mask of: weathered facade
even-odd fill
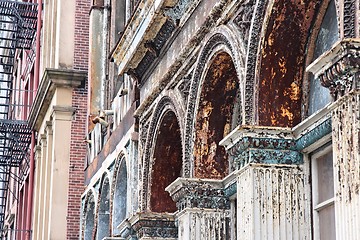
[[[89,47],[89,19],[88,12],[91,4],[86,0],[63,0],[59,1],[49,0],[0,0],[0,238],[9,240],[52,239],[78,239],[81,210],[81,196],[84,190],[84,162],[86,158],[86,147],[83,141],[86,134],[87,94],[88,57]]]
[[[359,71],[360,61],[359,0],[324,0],[320,1],[250,0],[237,1],[225,0],[142,0],[136,1],[94,0],[90,12],[90,43],[88,119],[88,155],[85,172],[86,189],[82,196],[81,239],[344,239],[360,239],[360,84]]]

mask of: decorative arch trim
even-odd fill
[[[149,204],[150,199],[149,194],[150,185],[151,181],[151,167],[153,162],[152,157],[154,145],[156,141],[154,137],[158,128],[161,123],[162,118],[168,111],[172,111],[175,115],[180,128],[181,137],[183,140],[183,131],[181,121],[179,121],[179,111],[174,102],[170,96],[164,96],[159,100],[153,113],[151,119],[147,134],[145,146],[145,150],[143,156],[143,162],[142,185],[140,197],[140,206],[142,211],[147,211]],[[184,148],[182,147],[183,156],[184,154]]]
[[[94,229],[96,224],[96,219],[97,205],[97,201],[94,189],[92,187],[87,193],[84,202],[85,202],[84,205],[82,215],[82,227],[81,225],[82,232],[81,237],[83,240],[85,239],[86,221],[87,213],[90,201],[92,200],[94,204]],[[93,233],[94,235],[94,232]]]
[[[242,117],[244,114],[242,105],[243,101],[242,96],[243,90],[241,82],[242,74],[241,68],[244,64],[240,63],[241,59],[239,55],[241,52],[237,45],[236,46],[237,41],[230,30],[226,27],[223,26],[215,31],[208,39],[203,47],[198,59],[194,74],[192,80],[189,93],[189,97],[186,114],[184,149],[184,160],[183,173],[184,177],[192,177],[194,173],[193,172],[192,156],[194,145],[193,141],[194,137],[194,125],[196,117],[196,111],[198,104],[199,97],[201,93],[201,87],[208,67],[208,63],[211,63],[211,59],[219,53],[222,52],[229,54],[233,62],[238,75],[240,94],[240,101],[239,105],[241,108],[240,110]]]
[[[110,234],[113,235],[113,227],[112,229],[113,219],[114,201],[114,197],[116,189],[117,182],[118,176],[118,172],[122,164],[125,163],[126,167],[126,168],[129,168],[128,167],[126,155],[123,151],[119,153],[115,161],[116,161],[115,164],[113,171],[111,183],[109,180],[110,188],[110,204],[109,208],[110,214],[109,222],[111,226],[110,229]],[[128,173],[128,169],[125,170],[127,170]]]
[[[100,185],[98,195],[97,208],[98,210],[96,211],[95,220],[94,229],[97,229],[97,235],[99,234],[99,226],[100,214],[103,214],[101,205],[102,203],[102,196],[104,188],[104,184],[107,179],[108,189],[109,187],[108,192],[111,193],[111,183],[110,178],[108,172],[105,171],[102,176],[100,181]],[[111,196],[109,196],[109,203],[111,199]],[[109,221],[110,223],[110,218],[111,214],[109,214]],[[109,209],[110,212],[110,202],[108,207]],[[98,239],[98,236],[96,236],[97,237]]]

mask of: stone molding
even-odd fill
[[[256,70],[259,59],[260,45],[260,41],[265,14],[266,9],[268,5],[269,0],[257,0],[254,7],[247,8],[251,11],[253,11],[249,9],[253,8],[255,9],[252,18],[252,23],[249,30],[248,37],[248,43],[246,56],[247,60],[246,60],[245,95],[244,109],[245,113],[245,124],[251,124],[255,122],[254,115],[256,108],[254,104],[255,90]]]
[[[148,206],[149,200],[148,193],[149,185],[151,180],[150,178],[152,169],[153,161],[151,155],[154,147],[155,141],[154,137],[156,134],[156,130],[161,122],[162,117],[169,111],[173,112],[176,116],[181,132],[183,132],[182,129],[181,118],[178,111],[172,98],[168,96],[164,96],[156,105],[151,118],[149,125],[140,125],[143,130],[141,136],[141,144],[143,148],[143,153],[141,157],[143,165],[143,172],[142,179],[143,185],[141,191],[140,197],[141,201],[141,210],[146,210]]]
[[[359,74],[360,66],[360,39],[345,39],[340,41],[328,51],[323,54],[311,64],[307,68],[306,70],[313,73],[316,78],[320,79],[322,86],[329,88],[331,94],[335,100],[354,89],[360,88],[360,78]]]
[[[84,83],[87,76],[87,72],[74,70],[54,69],[46,69],[43,76],[39,87],[32,107],[28,118],[28,122],[31,128],[39,131],[41,124],[50,105],[52,99],[57,88],[75,88],[80,86]]]
[[[173,7],[174,3],[173,1],[154,1],[156,0],[146,1],[142,0],[139,4],[135,11],[131,20],[126,27],[122,36],[119,40],[115,48],[111,54],[111,56],[119,67],[119,73],[120,75],[129,69],[135,68],[145,55],[146,49],[144,42],[148,39],[153,39],[155,35],[159,32],[160,28],[166,20],[166,17],[161,14],[163,8]],[[137,30],[141,28],[141,32]]]
[[[197,101],[200,88],[203,80],[202,76],[206,68],[206,63],[208,63],[209,58],[213,55],[217,48],[222,47],[228,52],[231,57],[236,56],[236,49],[231,43],[227,36],[222,33],[216,33],[211,36],[203,47],[198,59],[198,62],[194,70],[193,77],[190,87],[189,92],[187,103],[185,119],[184,160],[183,172],[185,177],[189,177],[192,176],[192,168],[191,164],[193,156],[193,143],[195,120],[197,105]],[[237,63],[234,62],[235,68]],[[240,101],[239,106],[242,105]]]
[[[129,222],[134,231],[136,232],[138,239],[151,239],[155,238],[156,239],[160,238],[167,239],[177,239],[178,235],[178,230],[175,224],[175,219],[173,214],[160,213],[144,212],[139,212],[129,218]]]
[[[184,210],[189,208],[212,209],[229,209],[230,205],[229,201],[224,192],[224,185],[222,180],[201,179],[189,178],[178,178],[165,189],[165,190],[169,192],[171,197],[175,201],[180,212]]]
[[[330,116],[325,115],[322,119],[314,123],[315,126],[311,125],[311,129],[304,128],[300,133],[295,133],[294,129],[271,127],[247,126],[239,126],[221,141],[220,144],[224,146],[232,158],[236,165],[236,169],[240,169],[251,163],[272,164],[303,164],[303,150],[331,133],[331,128],[332,124]]]
[[[302,135],[296,139],[296,149],[301,150],[309,146],[322,138],[327,135],[331,133],[332,129],[332,121],[330,117],[329,117],[324,121],[322,122],[314,128],[309,131],[305,134]]]
[[[45,126],[44,133],[47,135],[45,136],[49,136],[53,135],[52,121],[46,121]]]
[[[64,106],[54,105],[51,114],[53,120],[58,120],[69,121],[71,120],[73,115],[75,111],[75,108],[66,106]]]

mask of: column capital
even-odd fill
[[[143,212],[138,212],[129,218],[128,223],[129,222],[132,228],[136,233],[138,239],[177,239],[178,235],[178,230],[175,225],[175,221],[174,214],[163,213]]]
[[[71,121],[74,113],[75,113],[75,108],[67,106],[53,106],[52,112],[51,115],[52,119],[55,120]]]
[[[224,185],[222,180],[203,179],[187,178],[178,178],[165,189],[165,190],[169,192],[173,200],[177,202],[177,206],[180,212],[186,208],[196,208],[219,209],[230,209],[229,201],[224,192]]]
[[[37,145],[36,145],[34,149],[35,154],[38,154],[36,153],[41,152],[41,146]]]
[[[53,133],[52,126],[52,122],[50,121],[46,121],[45,126],[45,131],[44,131],[46,135],[52,135]]]
[[[41,157],[41,154],[42,150],[40,145],[36,145],[34,148],[34,157],[35,161],[40,161]]]
[[[41,147],[46,147],[47,145],[47,138],[46,134],[40,134],[40,138],[39,143]]]
[[[273,127],[251,126],[238,126],[227,136],[220,142],[220,145],[224,146],[232,159],[233,170],[239,169],[250,163],[275,164],[299,164],[303,163],[303,156],[297,148],[297,142],[291,128]]]

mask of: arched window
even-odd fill
[[[168,111],[163,116],[159,128],[154,151],[151,180],[152,178],[151,185],[150,210],[154,212],[174,212],[177,210],[175,202],[171,198],[168,192],[164,191],[166,187],[181,175],[182,163],[182,150],[180,130],[176,115],[173,111]]]
[[[319,29],[315,43],[314,49],[313,60],[317,59],[319,56],[331,48],[334,43],[339,39],[339,32],[334,1],[330,1],[323,19]],[[313,74],[310,74],[310,80],[308,104],[308,115],[310,115],[322,108],[326,105],[331,102],[332,99],[330,94],[329,89],[322,86],[319,80],[314,78]]]
[[[104,237],[108,237],[110,234],[110,228],[109,224],[110,218],[110,194],[109,183],[109,179],[106,177],[103,182],[101,189],[99,207],[98,215],[97,234],[97,238],[98,240],[102,240]]]
[[[216,55],[211,64],[206,75],[202,88],[196,117],[194,153],[195,177],[202,178],[220,179],[226,176],[229,171],[228,157],[224,147],[218,144],[226,135],[228,135],[237,123],[234,123],[234,118],[233,114],[237,105],[236,100],[239,87],[237,75],[234,64],[229,54],[223,52]]]
[[[120,165],[116,175],[116,183],[114,193],[112,217],[112,222],[113,236],[118,236],[120,233],[118,228],[117,228],[120,223],[126,218],[127,208],[127,170],[125,158],[126,157],[122,157],[120,161]]]
[[[95,205],[95,203],[93,195],[92,194],[89,198],[85,211],[85,223],[84,236],[84,240],[92,240],[93,233],[94,227]]]

